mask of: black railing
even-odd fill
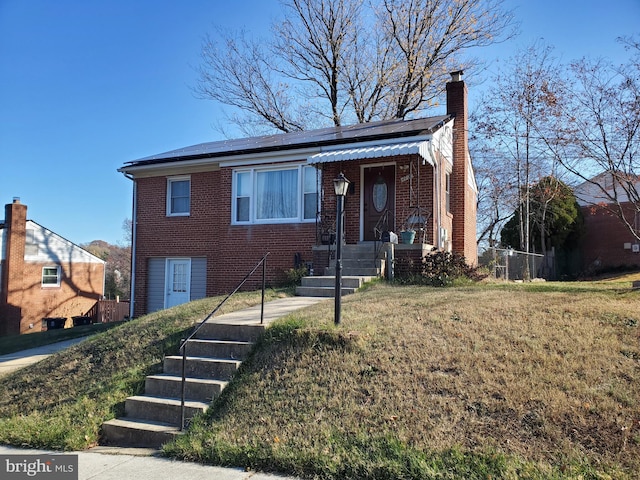
[[[383,235],[387,233],[391,230],[390,219],[389,217],[392,215],[389,209],[385,209],[378,220],[374,228],[374,261],[378,258],[381,248],[387,240],[383,239]],[[377,244],[380,242],[380,245]]]
[[[260,325],[264,323],[264,306],[265,294],[266,272],[266,258],[271,253],[267,252],[262,258],[254,267],[243,279],[232,292],[225,297],[212,312],[208,315],[197,325],[189,336],[181,341],[180,350],[182,357],[181,401],[181,417],[180,430],[183,431],[185,424],[185,390],[186,376],[185,372],[187,352],[187,342],[193,338],[196,334],[209,319],[214,316],[229,298],[237,292],[262,264],[261,308]]]

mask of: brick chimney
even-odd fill
[[[467,87],[462,79],[463,71],[451,72],[451,80],[446,86],[447,114],[454,116],[453,139],[453,166],[451,176],[451,210],[453,215],[452,236],[451,234],[453,252],[463,254],[469,264],[477,264],[476,227],[476,193],[470,185],[471,178],[473,174],[470,170],[470,160],[468,156],[468,124]]]
[[[0,333],[9,334],[20,334],[21,309],[24,286],[23,281],[25,247],[26,239],[26,218],[27,206],[21,204],[19,198],[14,198],[12,203],[5,206],[5,252],[2,271],[2,286],[0,300],[0,313],[3,321],[0,327]]]

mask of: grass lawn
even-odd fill
[[[194,302],[151,314],[122,324],[32,365],[2,377],[0,384],[0,444],[61,450],[81,450],[98,444],[101,426],[104,421],[124,414],[124,399],[144,391],[144,376],[162,371],[162,361],[165,355],[177,352],[180,339],[185,337],[195,323],[204,318],[223,298],[215,297]],[[260,303],[260,292],[237,294],[227,302],[220,313],[225,313]],[[267,300],[282,295],[278,292],[267,291]]]
[[[243,364],[242,373],[208,414],[195,420],[188,434],[164,449],[167,454],[195,461],[285,472],[307,477],[334,479],[513,478],[637,478],[640,467],[640,291],[631,292],[628,286],[609,281],[601,283],[571,283],[501,284],[442,289],[378,285],[343,299],[342,326],[332,327],[332,302],[321,304],[271,327],[254,355]]]
[[[506,284],[483,283],[475,286],[442,289],[375,284],[357,294],[343,298],[342,325],[333,327],[333,302],[324,302],[289,316],[271,327],[211,410],[193,421],[188,434],[164,448],[165,454],[189,460],[330,479],[523,478],[640,478],[640,291],[631,291],[629,282],[597,282]],[[101,422],[122,413],[124,398],[142,390],[144,376],[159,369],[164,352],[174,353],[187,326],[217,303],[206,300],[152,314],[125,324],[2,380],[0,387],[0,443],[52,448],[81,449],[97,443]],[[240,297],[246,305],[259,299],[258,293]]]

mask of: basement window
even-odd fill
[[[61,271],[59,266],[54,266],[52,267],[43,267],[42,274],[42,287],[50,288],[53,287],[60,287]]]

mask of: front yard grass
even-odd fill
[[[472,287],[443,289],[391,286],[382,283],[343,300],[342,324],[334,329],[331,301],[291,316],[271,327],[239,375],[207,414],[195,420],[187,435],[164,447],[166,454],[194,461],[289,473],[311,478],[338,479],[517,478],[639,478],[640,463],[640,292],[630,290],[630,284],[594,283],[484,284]]]
[[[357,294],[343,298],[342,325],[333,326],[333,302],[327,301],[289,316],[272,326],[211,410],[193,421],[188,433],[164,449],[165,454],[182,459],[327,479],[529,478],[534,479],[579,478],[640,478],[640,292],[630,290],[631,283],[595,282],[520,284],[490,284],[451,288],[399,287],[379,282]],[[0,386],[0,444],[68,450],[84,449],[98,443],[101,422],[122,414],[124,398],[142,391],[145,375],[159,371],[164,353],[174,353],[188,328],[217,304],[219,299],[209,299],[155,313],[122,325],[4,378]],[[226,311],[259,302],[259,293],[241,295]]]

